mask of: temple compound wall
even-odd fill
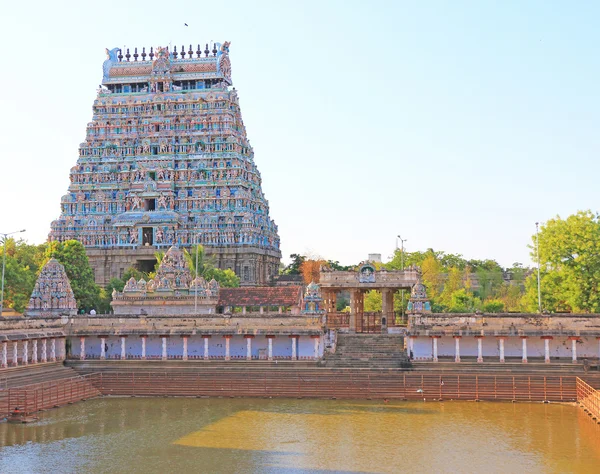
[[[87,127],[86,140],[80,145],[78,163],[71,169],[69,190],[61,199],[61,215],[51,225],[50,240],[78,239],[85,247],[98,284],[106,286],[111,278],[120,277],[132,265],[144,271],[153,271],[156,251],[166,250],[173,245],[189,249],[201,243],[220,269],[232,269],[240,278],[242,286],[266,284],[277,273],[281,256],[277,226],[269,216],[269,205],[262,191],[262,182],[241,115],[238,93],[232,86],[229,42],[203,50],[198,46],[197,50],[160,47],[124,54],[118,47],[107,52],[101,85],[93,105],[93,117]]]
[[[596,314],[478,314],[414,314],[410,316],[407,333],[408,337],[408,348],[414,360],[427,360],[436,361],[443,357],[458,362],[467,359],[505,362],[510,359],[525,362],[535,359],[549,363],[554,359],[565,359],[575,361],[583,359],[598,359],[600,355],[600,315]]]
[[[319,286],[314,284],[306,286],[221,288],[215,280],[208,282],[201,277],[193,278],[183,253],[178,247],[172,246],[163,257],[154,278],[149,280],[130,278],[122,292],[112,292],[114,315],[76,315],[76,308],[69,281],[63,267],[55,260],[51,260],[44,266],[36,283],[25,318],[0,319],[0,366],[4,367],[59,360],[69,357],[79,359],[158,359],[285,360],[316,360],[323,356],[325,345],[324,313],[319,306],[321,299]]]

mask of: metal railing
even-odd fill
[[[160,371],[145,372],[126,371],[109,371],[102,373],[100,379],[96,379],[97,386],[103,395],[134,396],[228,396],[253,397],[257,396],[360,399],[383,398],[407,400],[430,400],[549,401],[576,401],[576,376],[444,374],[414,374],[397,371],[369,369],[305,370],[229,370],[221,369],[190,372]]]
[[[0,419],[6,417],[17,407],[22,414],[27,415],[54,407],[58,407],[102,395],[96,387],[100,374],[95,373],[87,375],[28,385],[0,390]]]
[[[364,333],[381,333],[381,324],[382,312],[365,312],[356,316],[357,320],[356,331]],[[344,312],[332,312],[327,314],[327,327],[330,329],[343,329],[350,328],[350,313]],[[405,321],[399,313],[393,313],[387,321],[387,327],[405,327],[406,325]]]
[[[577,401],[579,404],[592,418],[600,423],[600,392],[577,376],[576,383]]]

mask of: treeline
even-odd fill
[[[477,310],[488,312],[515,311],[538,312],[538,289],[537,268],[529,268],[517,263],[505,269],[494,260],[471,260],[459,255],[429,249],[424,251],[402,253],[398,249],[390,260],[379,265],[390,270],[416,265],[421,268],[423,282],[427,287],[433,310],[437,312],[471,312]],[[563,219],[557,216],[540,226],[539,243],[541,310],[553,312],[600,312],[600,217],[591,211],[582,211]],[[83,245],[75,240],[32,245],[22,240],[7,239],[4,305],[21,313],[26,307],[41,267],[49,259],[54,257],[64,265],[80,309],[87,312],[93,308],[100,312],[109,312],[112,289],[122,290],[128,277],[150,279],[154,273],[144,274],[133,268],[127,270],[122,278],[114,278],[105,289],[96,285]],[[281,273],[303,275],[304,282],[318,281],[320,265],[327,264],[334,270],[347,270],[357,265],[344,266],[337,261],[312,258],[293,253],[291,262]],[[198,255],[198,274],[208,280],[215,278],[222,286],[239,287],[239,279],[232,270],[218,270],[201,246]],[[371,292],[365,299],[365,310],[380,311],[381,299],[377,292]],[[534,233],[529,246],[533,263],[537,261],[537,237]],[[195,274],[196,255],[193,251],[186,254],[191,270]],[[337,307],[342,309],[347,302],[339,298]],[[400,310],[401,298],[395,298],[396,310]],[[157,262],[163,256],[157,253]],[[3,251],[0,245],[0,259]]]
[[[539,312],[537,266],[527,267],[518,262],[505,269],[493,259],[481,260],[467,259],[460,255],[429,249],[425,251],[403,252],[398,249],[389,261],[374,266],[396,271],[416,264],[421,270],[422,281],[427,287],[433,312],[473,312],[479,310],[486,312]],[[541,310],[552,312],[600,312],[600,215],[591,211],[582,211],[563,219],[558,216],[540,226],[539,237],[539,252],[541,300]],[[302,274],[305,282],[318,280],[318,268],[325,263],[335,270],[345,270],[358,267],[356,265],[344,266],[335,261],[311,258],[298,254],[291,254],[292,262],[281,272],[285,274]],[[365,311],[381,311],[381,295],[374,291],[365,295]],[[530,246],[532,262],[538,262],[537,234],[533,234]],[[395,298],[395,310],[401,310],[401,298]],[[342,309],[346,301],[340,302],[338,297],[338,310]]]
[[[93,309],[100,313],[110,313],[113,288],[122,292],[127,280],[133,276],[138,280],[142,277],[147,281],[155,276],[156,270],[165,252],[156,252],[157,264],[153,272],[145,273],[133,268],[127,269],[121,278],[112,278],[105,289],[97,285],[83,245],[77,239],[63,242],[51,242],[34,246],[22,240],[6,239],[6,254],[4,308],[12,308],[18,312],[23,312],[27,306],[37,278],[43,265],[51,258],[56,258],[65,268],[80,312],[88,312]],[[223,287],[239,287],[239,277],[231,270],[221,270],[216,267],[214,261],[205,255],[203,247],[199,246],[197,259],[195,248],[190,252],[184,251],[193,276],[195,273],[195,266],[198,261],[198,275],[209,281],[214,278]],[[3,247],[0,247],[0,260],[3,256]]]

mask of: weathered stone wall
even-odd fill
[[[483,314],[441,314],[415,315],[409,317],[409,333],[415,335],[501,335],[559,335],[572,336],[587,335],[600,336],[600,314],[556,314],[546,315],[515,313]]]

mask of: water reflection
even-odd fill
[[[171,472],[341,472],[595,472],[600,459],[600,428],[576,407],[563,405],[452,402],[439,403],[313,400],[212,399],[105,399],[93,400],[44,413],[40,422],[28,425],[0,424],[0,472]]]

